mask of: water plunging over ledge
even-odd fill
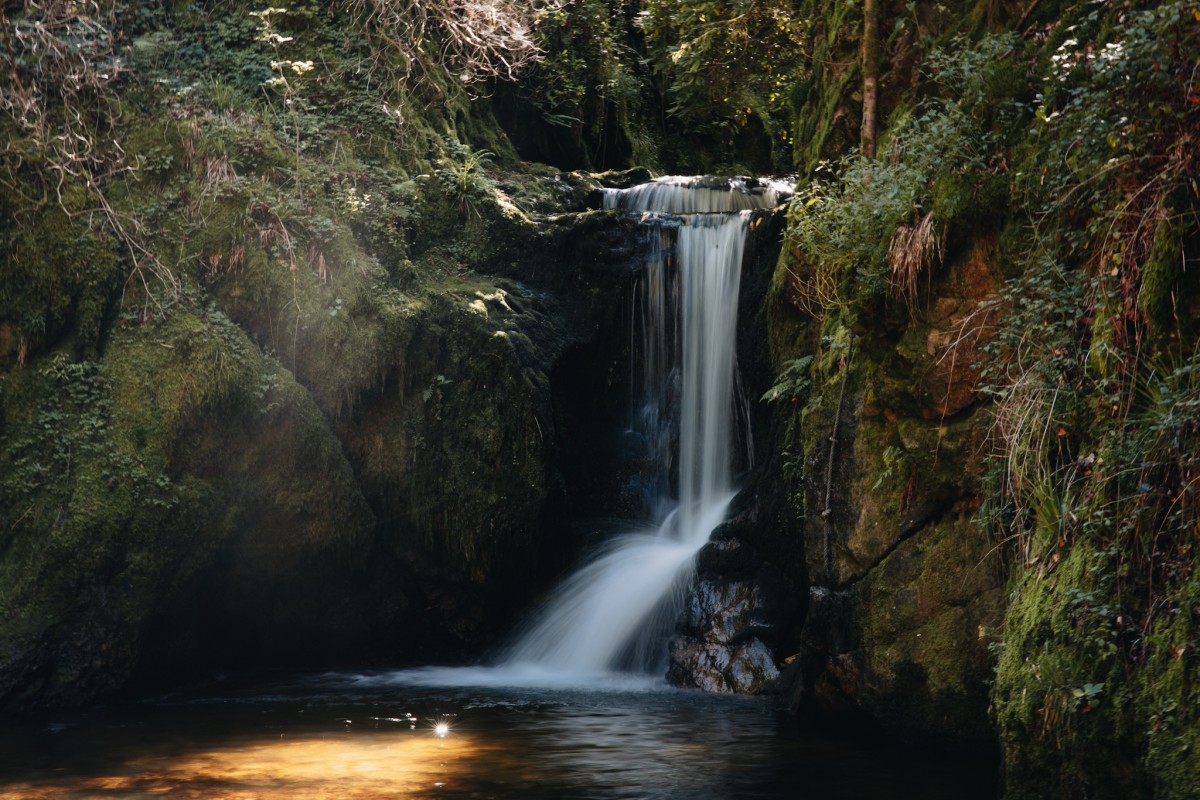
[[[657,474],[651,483],[660,489],[647,505],[654,509],[644,528],[611,539],[557,589],[496,667],[485,669],[409,671],[396,676],[399,682],[542,686],[614,684],[628,689],[631,679],[660,684],[665,670],[666,642],[678,614],[679,598],[691,576],[695,556],[724,518],[735,491],[732,476],[738,434],[736,340],[738,297],[744,247],[753,210],[773,207],[788,195],[785,186],[742,179],[668,177],[625,190],[606,190],[605,207],[640,211],[654,245],[635,288],[634,343],[637,395],[631,433],[644,443]],[[676,492],[669,492],[670,476],[678,471]]]
[[[758,699],[672,691],[636,653],[655,612],[688,575],[693,556],[724,517],[733,486],[737,440],[734,339],[738,281],[747,222],[740,210],[651,220],[650,242],[666,244],[650,254],[636,298],[637,391],[630,428],[659,456],[654,483],[662,497],[644,531],[620,537],[558,590],[556,598],[500,666],[307,676],[243,682],[221,678],[209,686],[127,706],[0,719],[0,796],[42,799],[251,796],[273,800],[324,797],[494,798],[608,800],[623,798],[762,800],[781,797],[965,800],[996,797],[994,763],[863,746],[779,719]],[[648,196],[671,210],[696,201],[683,178],[677,181],[610,195],[611,202],[633,209]]]

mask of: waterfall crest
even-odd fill
[[[793,192],[789,184],[743,177],[732,178],[681,176],[666,176],[625,190],[604,190],[605,208],[621,208],[638,211],[650,211],[666,214],[727,213],[775,207]]]
[[[592,675],[621,670],[647,673],[663,666],[664,642],[676,616],[679,594],[691,576],[695,555],[724,518],[734,491],[732,476],[735,441],[736,331],[739,283],[750,210],[775,206],[788,191],[783,185],[740,179],[666,177],[631,189],[606,191],[605,206],[652,213],[643,219],[656,246],[638,283],[635,301],[635,347],[641,347],[640,392],[633,424],[657,461],[658,486],[673,472],[672,432],[678,430],[677,493],[657,504],[657,515],[644,530],[616,537],[556,590],[548,603],[509,652],[503,666],[542,673]]]

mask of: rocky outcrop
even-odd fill
[[[798,678],[804,682],[798,697],[792,698],[842,720],[865,714],[888,730],[911,738],[983,743],[992,737],[986,713],[993,663],[990,645],[1000,637],[1004,607],[1003,584],[994,567],[986,565],[986,549],[973,544],[976,524],[969,513],[951,512],[950,516],[908,538],[862,578],[842,588],[812,587],[808,615],[800,648]]]
[[[418,313],[403,351],[381,381],[333,424],[380,519],[381,542],[409,567],[427,623],[467,645],[493,641],[544,582],[571,558],[580,542],[550,532],[567,527],[571,516],[568,494],[581,488],[574,484],[579,465],[567,464],[569,443],[590,409],[576,405],[576,398],[603,393],[589,382],[607,383],[605,374],[565,369],[563,360],[577,358],[579,349],[612,336],[627,275],[627,248],[624,221],[610,214],[564,216],[550,223],[526,256],[526,281],[478,276],[452,281]],[[548,275],[546,263],[569,263],[571,268]],[[585,386],[561,386],[563,382],[583,382]],[[587,256],[571,258],[577,249]]]
[[[307,654],[345,640],[347,616],[316,588],[355,582],[374,520],[340,448],[309,396],[276,361],[262,355],[223,314],[176,309],[153,322],[126,321],[115,332],[102,359],[78,363],[60,353],[5,374],[3,460],[4,536],[0,543],[3,616],[0,620],[0,705],[79,703],[120,689],[153,650],[165,661],[203,656],[206,648],[227,654],[279,649]],[[226,622],[219,631],[206,630],[204,622]]]
[[[626,219],[604,212],[569,213],[536,222],[518,206],[579,210],[587,193],[580,178],[543,175],[512,180],[530,195],[508,202],[499,190],[464,227],[425,232],[419,263],[363,248],[349,227],[332,222],[305,266],[275,258],[283,224],[255,205],[244,225],[262,225],[255,237],[236,238],[236,229],[220,224],[228,201],[213,201],[211,229],[175,245],[238,260],[228,271],[216,255],[187,262],[211,265],[202,286],[168,306],[126,307],[94,331],[66,326],[76,336],[96,335],[102,346],[78,345],[56,327],[31,348],[6,333],[0,380],[0,706],[81,703],[117,692],[135,676],[161,680],[196,670],[257,665],[319,666],[384,659],[390,663],[476,654],[506,628],[519,610],[581,544],[569,535],[570,497],[587,475],[564,467],[572,438],[598,395],[610,394],[608,371],[563,369],[571,355],[615,336],[632,243]],[[424,214],[459,213],[411,181],[394,187],[397,203],[427,203]],[[451,245],[473,262],[447,258]]]
[[[796,610],[795,589],[781,572],[741,540],[727,537],[730,529],[736,530],[738,523],[736,519],[702,549],[697,566],[698,578],[687,594],[676,637],[671,640],[668,679],[676,685],[691,686],[717,693],[758,694],[774,690],[780,674],[776,652],[782,631],[786,631]]]
[[[945,742],[987,742],[993,736],[987,715],[989,685],[994,663],[991,647],[1000,635],[1004,610],[1004,582],[997,555],[973,518],[981,493],[976,476],[982,474],[979,456],[988,425],[975,385],[984,357],[986,315],[979,307],[996,282],[986,242],[950,262],[933,288],[934,299],[915,317],[886,327],[886,317],[837,332],[820,361],[805,409],[789,423],[803,453],[803,506],[794,511],[802,518],[808,571],[812,577],[808,613],[786,690],[793,706],[806,705],[842,719],[864,714],[899,735]]]
[[[667,677],[676,685],[693,686],[707,692],[718,693],[759,694],[774,688],[780,673],[775,664],[775,656],[760,639],[752,638],[737,644],[707,643],[702,641],[677,639],[673,640],[670,647],[671,667]]]

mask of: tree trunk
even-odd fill
[[[864,16],[863,27],[862,50],[863,93],[860,141],[862,153],[868,158],[874,158],[876,153],[877,111],[880,47],[878,29],[878,0],[864,0],[863,12]]]

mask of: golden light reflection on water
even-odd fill
[[[0,722],[0,800],[141,800],[159,798],[235,800],[482,800],[546,800],[647,797],[669,800],[752,797],[822,797],[832,800],[995,797],[994,788],[969,761],[947,777],[945,758],[923,760],[908,753],[895,757],[779,726],[765,706],[680,693],[656,695],[560,695],[517,702],[428,695],[403,701],[416,713],[396,714],[397,699],[356,698],[355,704],[264,699],[246,703],[216,702],[139,706],[55,721]],[[436,731],[443,721],[449,727],[443,739]]]
[[[335,798],[353,800],[372,798],[415,798],[436,796],[454,788],[455,778],[473,770],[473,762],[486,752],[492,757],[503,756],[465,736],[453,733],[445,738],[406,732],[374,732],[315,738],[283,738],[275,740],[244,740],[193,752],[134,756],[102,775],[49,774],[0,786],[2,800],[75,800],[116,797],[241,798],[257,800]]]

